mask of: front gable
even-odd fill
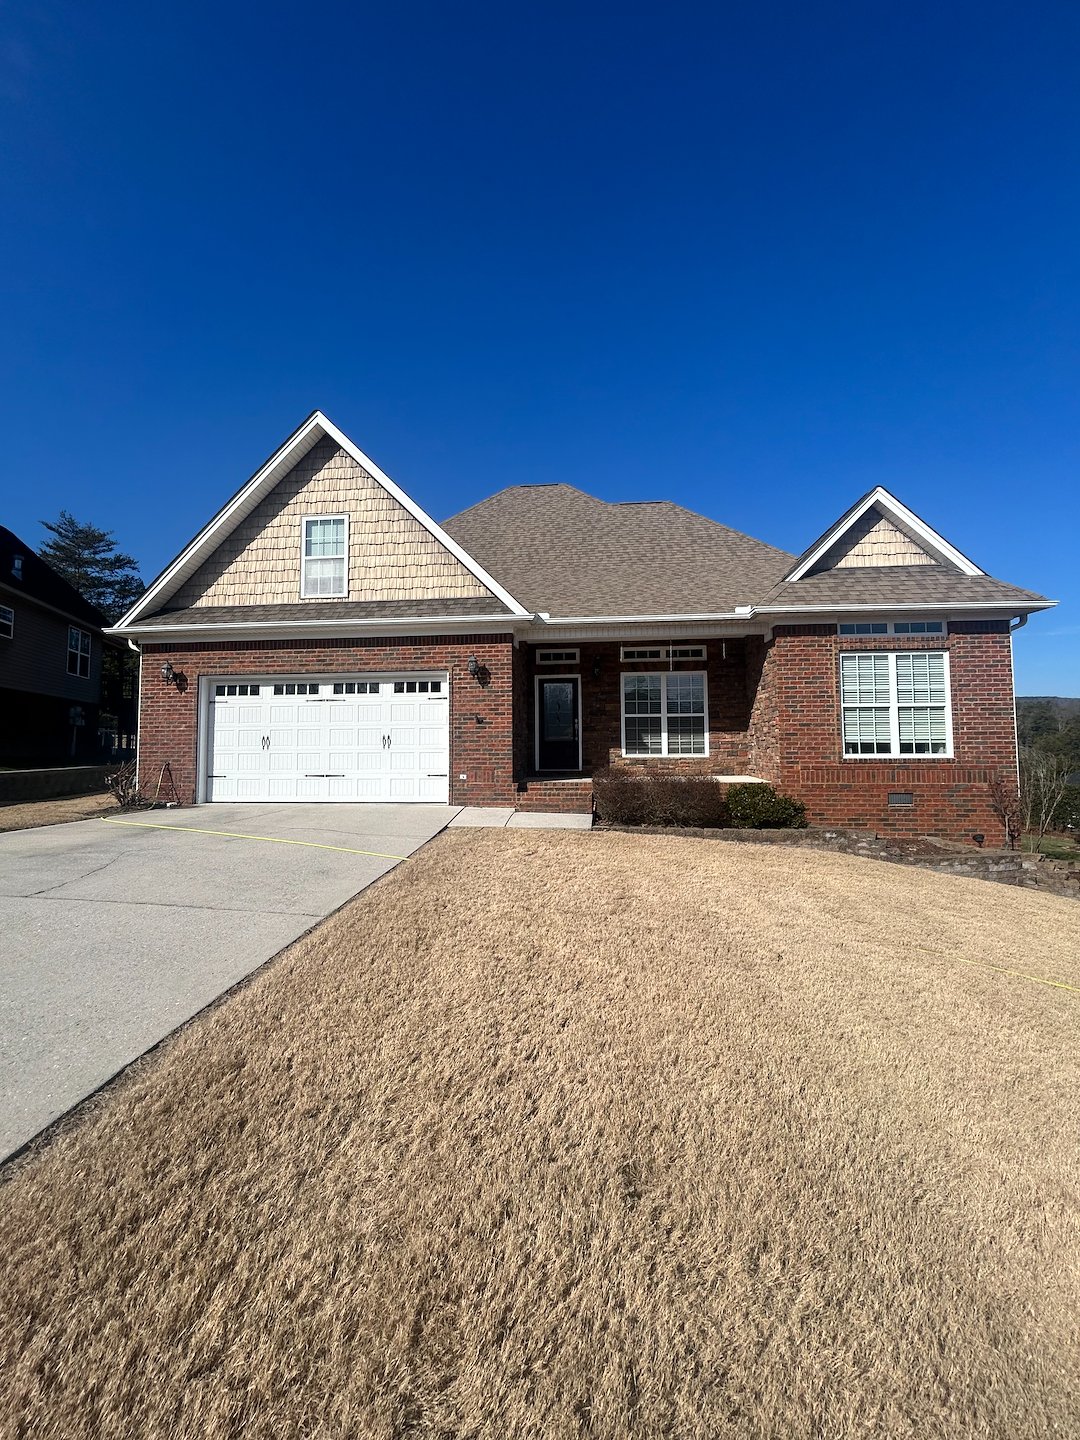
[[[293,603],[301,599],[302,520],[319,515],[347,517],[347,593],[342,598],[352,601],[469,598],[495,599],[485,586],[331,437],[323,437],[274,487],[174,594],[169,605],[178,608],[231,605]]]
[[[156,615],[201,609],[217,611],[258,606],[299,605],[315,619],[334,603],[416,605],[428,614],[441,603],[489,605],[493,612],[526,613],[515,599],[320,412],[313,413],[148,588],[116,628],[122,630]],[[344,521],[345,590],[315,596],[305,593],[303,556],[306,522],[329,517]],[[342,545],[339,523],[334,543]]]

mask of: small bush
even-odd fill
[[[666,775],[661,773],[641,774],[619,769],[606,769],[593,776],[593,793],[598,819],[612,823],[632,825],[662,825],[704,827],[717,827],[727,824],[727,809],[722,788],[709,777]]]
[[[135,762],[131,761],[123,765],[114,773],[105,777],[105,785],[120,808],[125,809],[144,808],[149,806],[151,802],[139,789]]]
[[[733,784],[727,791],[726,801],[731,825],[738,828],[803,828],[806,824],[804,804],[790,796],[778,793],[770,784]]]
[[[1054,812],[1052,823],[1055,828],[1063,830],[1068,829],[1080,829],[1080,785],[1068,785],[1065,790],[1061,799]]]

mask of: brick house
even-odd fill
[[[806,801],[811,820],[898,832],[1001,838],[988,785],[1017,771],[1010,630],[1053,602],[992,578],[889,493],[875,488],[797,558],[668,502],[606,503],[563,484],[509,487],[439,526],[319,411],[303,423],[169,565],[113,631],[142,649],[139,779],[152,789],[166,762],[185,802],[224,800],[430,802],[588,812],[593,772],[608,764],[768,781]]]

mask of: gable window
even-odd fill
[[[68,633],[67,668],[68,674],[88,679],[90,672],[91,635],[77,627],[71,626]]]
[[[304,518],[303,523],[301,597],[344,597],[347,593],[347,518],[342,516]]]
[[[5,606],[0,606],[0,638],[5,638],[9,639],[13,638],[14,620],[14,612],[12,608]]]
[[[708,750],[707,701],[706,678],[704,672],[627,673],[622,676],[623,754],[627,756],[655,756],[706,755]]]
[[[953,754],[947,654],[940,652],[870,652],[842,654],[840,660],[842,732],[845,756],[930,756],[947,757]]]

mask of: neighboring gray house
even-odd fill
[[[107,619],[25,543],[8,529],[0,527],[0,764],[50,764],[99,758],[99,718],[102,701],[102,663],[105,641],[101,631]]]

